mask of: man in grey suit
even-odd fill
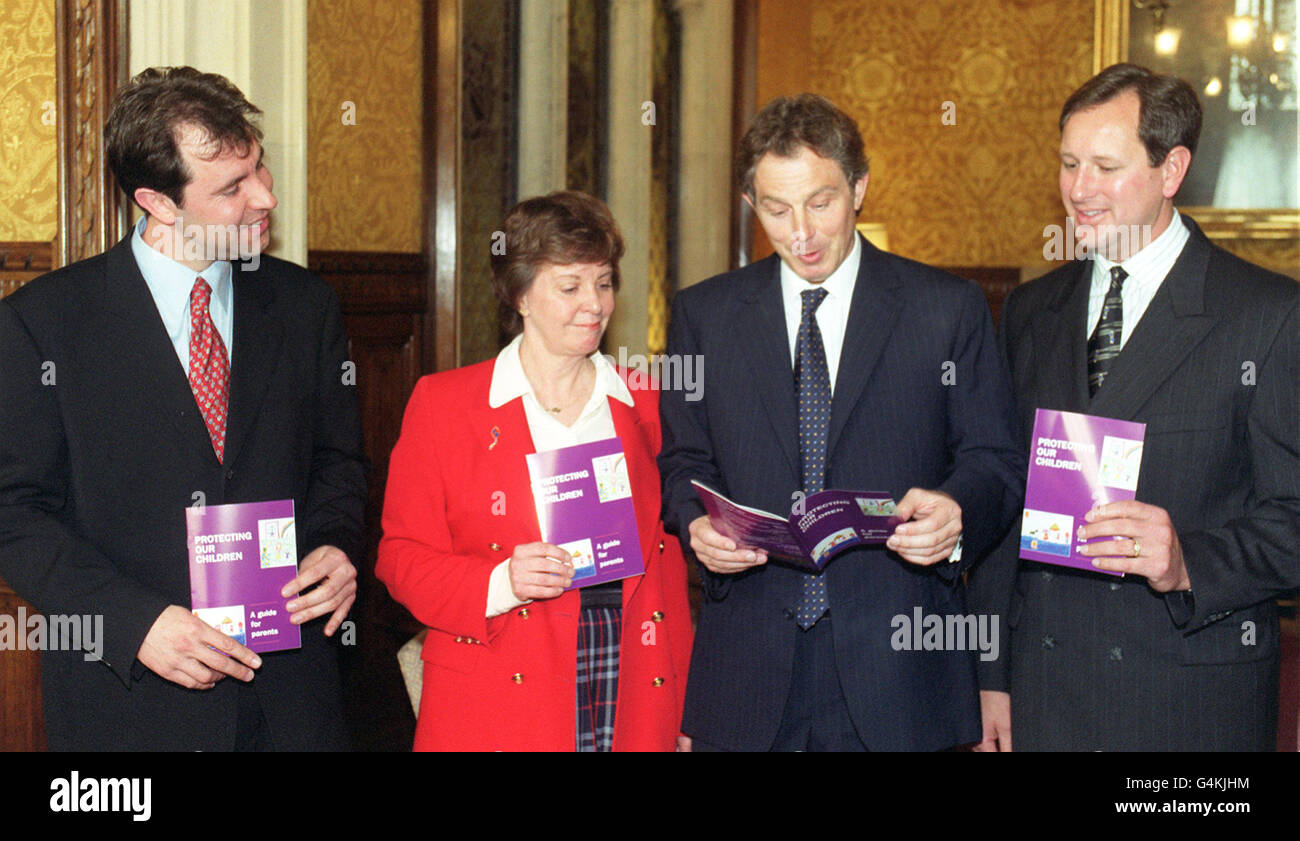
[[[1067,213],[1091,258],[1072,262],[1012,292],[1005,305],[1000,338],[1013,378],[1025,445],[1037,407],[1146,423],[1145,448],[1135,500],[1097,506],[1078,530],[1079,539],[1103,538],[1084,548],[1099,569],[1124,572],[1123,578],[1018,560],[1018,529],[970,576],[971,607],[1007,617],[1012,639],[997,661],[980,665],[985,750],[1030,749],[1069,750],[1271,750],[1277,717],[1279,631],[1275,598],[1300,582],[1300,427],[1297,420],[1300,285],[1243,261],[1212,244],[1191,219],[1180,215],[1172,204],[1192,161],[1201,125],[1201,106],[1188,83],[1126,63],[1109,67],[1070,96],[1061,113],[1060,190]]]

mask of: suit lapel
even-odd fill
[[[1081,412],[1087,410],[1089,400],[1087,380],[1087,314],[1092,262],[1084,260],[1075,264],[1073,277],[1064,284],[1047,308],[1035,321],[1033,358],[1040,369],[1039,407]]]
[[[902,307],[903,291],[901,278],[889,268],[882,252],[859,236],[861,254],[858,274],[854,284],[832,402],[832,409],[827,447],[828,456],[834,452],[837,441],[862,394],[864,387],[888,341]]]
[[[152,295],[134,258],[129,235],[107,253],[106,271],[99,294],[102,311],[117,322],[107,332],[118,340],[104,351],[122,360],[124,372],[130,373],[119,378],[123,401],[139,400],[145,404],[166,407],[161,413],[196,452],[205,452],[215,466],[216,459],[206,427],[200,414],[187,377],[168,335]]]
[[[1191,236],[1113,365],[1103,385],[1089,404],[1089,413],[1118,418],[1132,418],[1216,323],[1216,317],[1205,312],[1205,280],[1210,251],[1208,240],[1193,226]]]
[[[487,405],[488,385],[483,386],[483,420],[472,432],[473,447],[483,446],[487,453],[487,473],[498,478],[494,480],[512,507],[515,499],[523,499],[526,511],[520,519],[527,524],[525,542],[541,541],[541,536],[526,458],[530,454],[536,452],[521,398],[516,398],[496,408]],[[486,382],[491,382],[491,372],[495,367],[494,361]],[[516,508],[513,519],[519,516]]]
[[[798,417],[788,336],[780,285],[780,261],[774,257],[770,261],[770,271],[765,272],[740,300],[743,310],[736,323],[742,348],[749,360],[758,401],[767,414],[783,452],[795,477],[801,474],[801,459],[798,444]]]
[[[225,456],[225,463],[234,465],[260,410],[279,356],[282,339],[282,326],[268,311],[274,295],[269,277],[255,272],[243,272],[237,263],[233,268],[234,304],[230,391]],[[316,383],[301,383],[302,388],[316,388]]]

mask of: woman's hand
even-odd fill
[[[516,545],[511,555],[508,566],[510,584],[516,598],[522,601],[555,598],[562,594],[571,583],[574,571],[570,554],[554,544],[539,542]]]

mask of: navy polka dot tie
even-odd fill
[[[828,433],[832,395],[827,362],[821,334],[814,314],[828,293],[823,289],[810,289],[802,292],[802,310],[796,345],[795,381],[799,410],[799,434],[804,492],[810,495],[824,489]],[[825,580],[821,574],[805,576],[802,599],[796,614],[796,621],[805,630],[812,627],[828,609]]]
[[[1123,324],[1122,285],[1128,274],[1121,266],[1114,266],[1111,270],[1111,281],[1103,302],[1102,311],[1095,329],[1088,342],[1088,382],[1090,396],[1094,396],[1105,380],[1113,361],[1120,354]]]

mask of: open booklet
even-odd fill
[[[896,503],[887,492],[828,490],[809,495],[803,501],[803,512],[787,518],[734,502],[703,483],[691,481],[716,530],[736,542],[738,546],[764,550],[775,559],[812,572],[821,571],[832,558],[854,546],[883,544],[902,521],[896,514]]]
[[[1092,558],[1081,554],[1078,549],[1089,541],[1077,538],[1078,528],[1085,524],[1085,514],[1096,505],[1135,498],[1145,435],[1145,424],[1040,408],[1036,410],[1020,539],[1020,558],[1113,575],[1124,574],[1092,567]],[[1110,540],[1105,535],[1094,540]]]

